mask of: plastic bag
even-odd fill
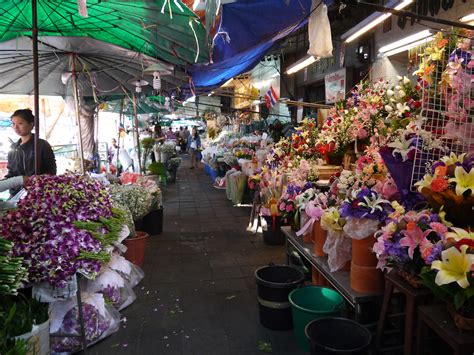
[[[32,297],[41,302],[47,303],[54,302],[61,300],[66,300],[76,295],[77,289],[77,279],[74,275],[64,288],[59,287],[55,287],[47,282],[43,282],[33,285],[32,290]]]
[[[366,218],[356,218],[348,217],[343,229],[346,234],[350,237],[354,239],[361,240],[373,234],[379,229],[380,221]]]
[[[110,261],[108,265],[109,268],[119,273],[132,288],[139,284],[144,277],[144,273],[142,269],[127,260],[123,257],[117,254],[113,254]]]
[[[313,0],[311,8],[312,12],[308,22],[308,29],[310,46],[307,53],[315,57],[326,58],[331,57],[333,49],[330,24],[327,13],[327,6],[320,0]]]
[[[95,294],[81,293],[83,314],[84,318],[85,333],[88,346],[92,345],[115,332],[119,329],[120,321],[120,313],[111,306],[106,304],[104,298],[101,294]],[[76,296],[66,301],[61,301],[55,302],[50,305],[50,330],[51,334],[58,333],[75,334],[80,335],[80,325],[78,319],[78,310]],[[80,350],[81,346],[80,338],[76,337],[51,337],[51,349],[56,352],[72,352]]]
[[[323,251],[328,254],[328,265],[331,272],[336,271],[344,267],[347,262],[352,259],[352,241],[345,233],[338,231],[328,230],[326,241],[323,247]]]
[[[127,307],[136,300],[136,295],[127,281],[117,272],[108,267],[103,271],[93,280],[86,280],[84,290],[89,293],[98,293],[103,294],[105,299],[119,311]]]

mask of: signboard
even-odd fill
[[[326,103],[328,104],[337,102],[345,98],[346,76],[346,69],[344,68],[340,70],[325,76],[325,89]]]

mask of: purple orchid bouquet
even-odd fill
[[[89,346],[118,330],[120,319],[120,314],[105,302],[104,297],[100,294],[92,294],[82,293],[83,300],[82,305],[86,341]],[[80,329],[78,309],[75,298],[64,302],[56,302],[51,305],[51,317],[52,321],[50,329],[52,333],[80,334]],[[75,352],[81,349],[81,341],[79,337],[53,337],[51,343],[51,349],[56,352]]]
[[[380,197],[378,193],[367,187],[364,187],[358,190],[352,190],[351,194],[346,199],[342,204],[340,208],[341,217],[345,218],[352,217],[352,218],[377,220],[383,222],[393,210],[389,201]]]
[[[110,259],[109,247],[118,237],[119,232],[123,225],[121,211],[113,209],[108,191],[101,183],[85,176],[69,175],[51,176],[44,175],[31,177],[26,185],[27,196],[18,202],[18,208],[1,217],[0,235],[15,243],[12,252],[14,256],[23,258],[24,265],[28,270],[28,278],[31,283],[47,282],[56,287],[64,287],[77,272],[92,276],[99,272],[102,264]]]
[[[415,278],[419,274],[424,266],[430,265],[435,260],[439,258],[446,240],[446,234],[449,230],[439,215],[428,210],[403,212],[403,210],[393,216],[390,216],[386,224],[376,235],[377,241],[374,245],[373,249],[376,254],[379,261],[378,268],[382,269],[389,268],[394,268],[403,273],[407,273]],[[403,207],[397,206],[402,209]]]

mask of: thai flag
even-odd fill
[[[279,99],[278,96],[272,87],[270,86],[269,90],[266,92],[265,97],[265,102],[268,109],[270,109],[277,103]]]

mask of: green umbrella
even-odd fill
[[[103,111],[108,112],[121,113],[121,112],[125,115],[129,116],[133,116],[134,114],[133,102],[130,101],[124,104],[122,111],[122,107],[121,100],[118,101],[108,102],[108,107]],[[154,114],[158,113],[169,112],[166,108],[156,105],[152,103],[147,103],[143,101],[137,100],[137,115],[144,114]]]
[[[206,41],[206,32],[199,19],[194,13],[178,0],[134,0],[127,1],[121,0],[87,0],[87,17],[83,17],[78,10],[78,0],[12,0],[0,2],[0,42],[15,38],[19,36],[30,36],[33,28],[32,19],[32,3],[36,1],[37,9],[38,36],[84,36],[107,42],[177,64],[204,62],[208,60],[208,49]]]

